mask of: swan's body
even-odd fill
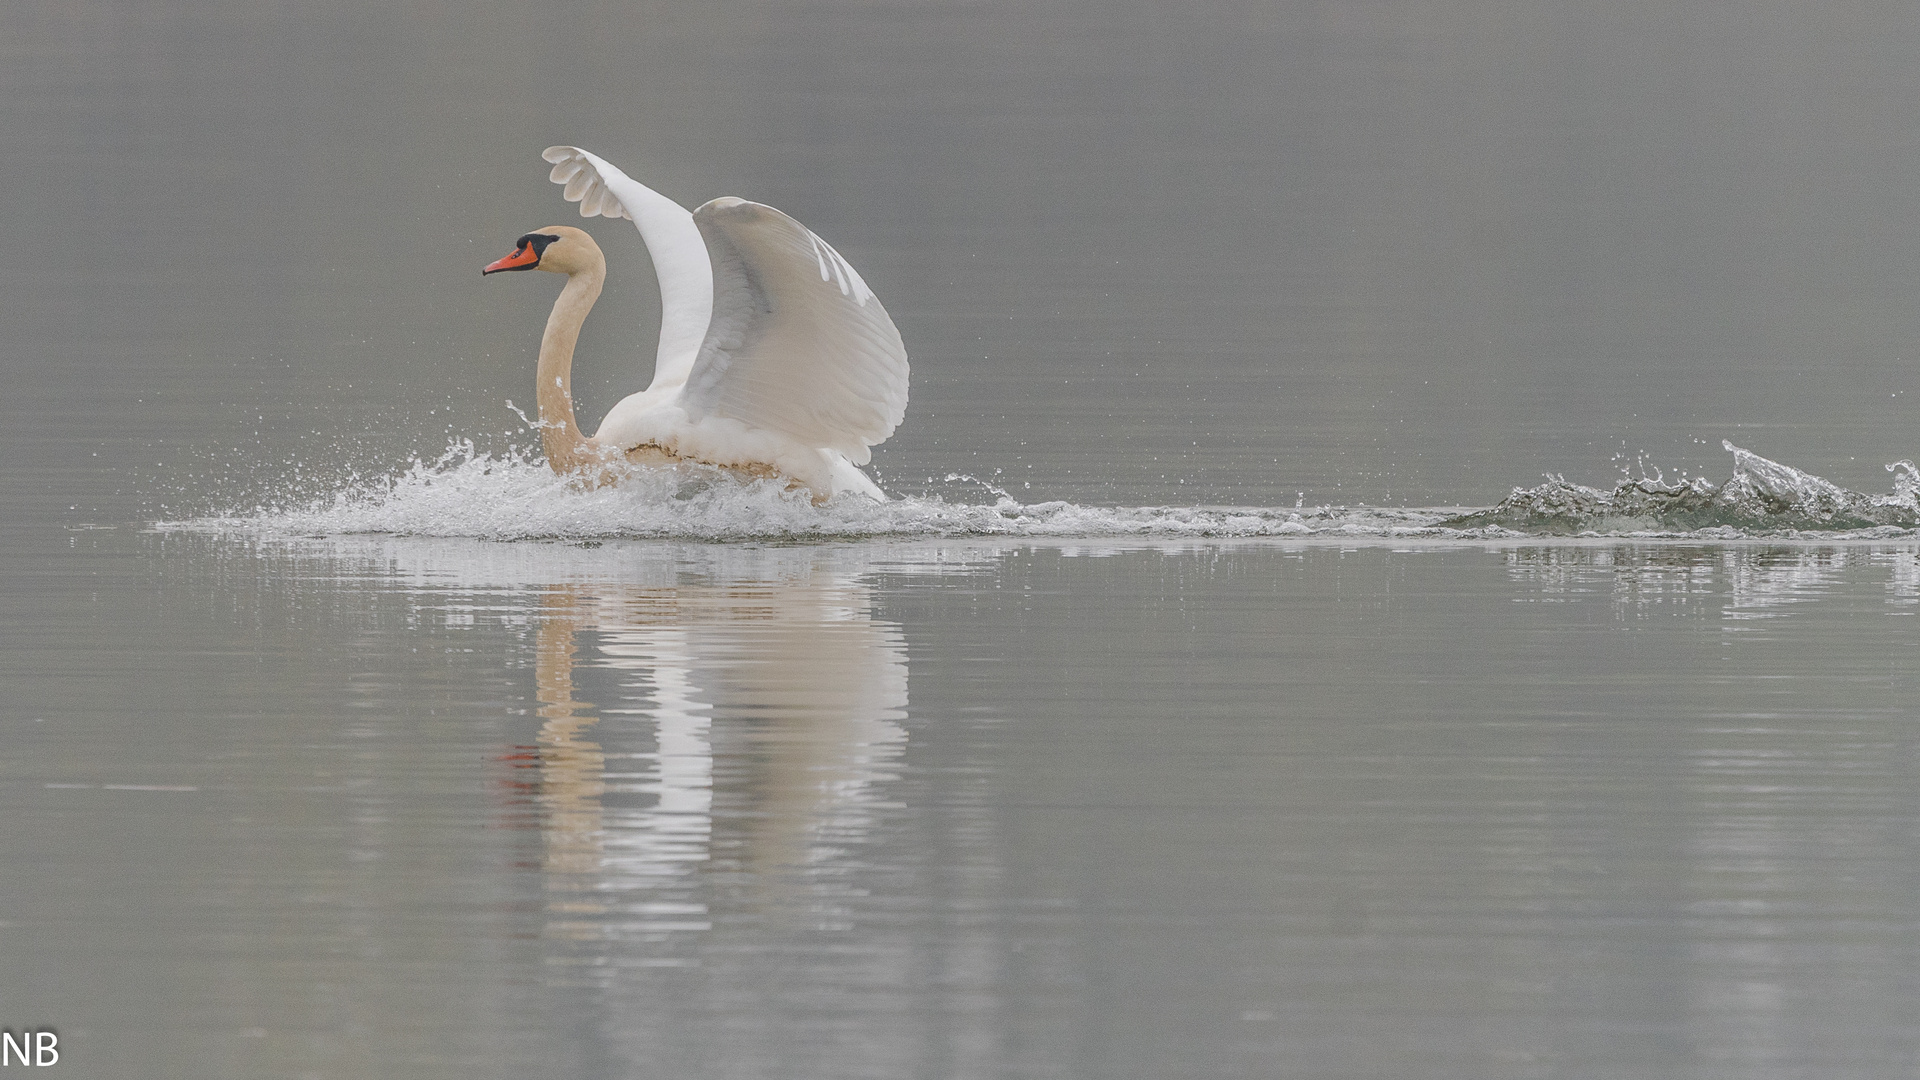
[[[653,379],[648,388],[615,404],[592,437],[581,434],[572,407],[570,372],[579,330],[604,285],[606,259],[589,234],[559,225],[522,236],[514,253],[482,271],[544,269],[569,275],[542,337],[536,380],[544,446],[552,468],[563,473],[623,459],[648,464],[698,460],[759,476],[782,476],[810,490],[818,502],[843,491],[886,498],[859,468],[900,423],[907,400],[908,362],[898,331],[876,297],[842,256],[792,218],[770,207],[733,198],[714,199],[691,213],[590,153],[570,147],[553,147],[544,152],[569,201],[580,201],[582,215],[633,219],[652,257],[661,292],[662,318]]]

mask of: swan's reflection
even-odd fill
[[[549,937],[654,940],[708,926],[712,877],[727,876],[747,906],[818,891],[854,854],[868,829],[881,784],[904,749],[907,666],[899,628],[871,617],[871,586],[842,574],[805,572],[720,584],[549,586],[542,599],[535,646],[540,728],[537,750]],[[616,695],[597,705],[584,700],[576,686],[595,668],[615,673]]]
[[[585,732],[596,724],[599,718],[573,698],[571,673],[577,646],[572,628],[552,615],[554,609],[567,609],[568,590],[550,589],[541,608],[548,614],[538,625],[536,679],[543,723],[538,739],[541,776],[539,800],[545,808],[546,857],[544,864],[548,874],[591,872],[599,862],[599,836],[602,826],[600,804],[605,788],[605,756],[598,744],[585,737]]]
[[[618,968],[692,966],[721,922],[796,920],[813,929],[844,926],[858,875],[874,866],[874,831],[907,741],[908,665],[901,629],[875,616],[878,577],[927,579],[988,574],[1017,544],[945,540],[785,547],[616,540],[585,544],[493,543],[454,537],[295,537],[256,544],[277,551],[288,579],[360,580],[375,594],[406,596],[405,627],[492,628],[531,645],[535,729],[509,742],[500,825],[528,841],[514,862],[535,873],[551,974],[570,967],[590,983],[606,982]]]

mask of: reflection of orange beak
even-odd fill
[[[483,276],[497,271],[528,269],[534,267],[538,264],[540,256],[531,243],[523,243],[514,253],[493,262],[482,269]]]

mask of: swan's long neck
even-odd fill
[[[685,384],[711,320],[713,301],[713,273],[707,247],[690,212],[668,198],[621,174],[624,183],[616,193],[632,217],[646,244],[655,269],[661,295],[662,316],[654,376],[649,389],[661,389]]]
[[[583,322],[601,292],[604,281],[604,265],[572,273],[552,309],[541,341],[537,369],[537,397],[543,447],[550,465],[557,472],[568,472],[590,460],[598,460],[597,446],[584,436],[577,424],[571,394],[570,378],[576,344]]]

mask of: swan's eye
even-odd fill
[[[551,244],[560,239],[559,235],[531,233],[523,236],[517,242],[518,250],[525,251],[530,245],[537,257],[544,254],[545,249]]]

